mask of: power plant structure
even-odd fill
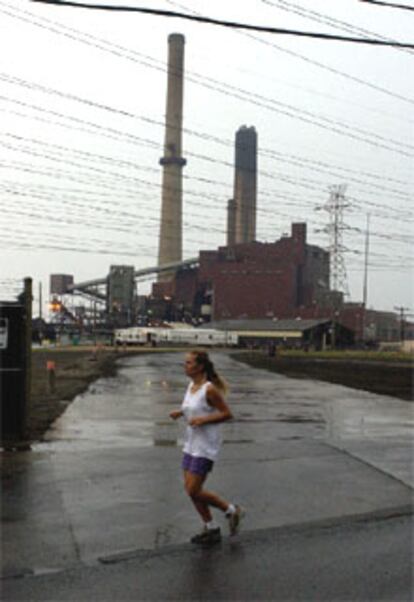
[[[227,206],[227,237],[226,242],[227,246],[232,247],[236,242],[235,232],[236,222],[236,201],[233,199],[229,199]]]
[[[227,245],[231,246],[235,244],[253,242],[256,238],[256,207],[257,185],[257,134],[254,127],[241,126],[236,133],[235,148],[234,198],[228,201],[227,212]]]
[[[182,156],[183,89],[184,79],[184,53],[185,39],[183,35],[174,33],[168,37],[168,75],[165,132],[164,155],[159,161],[163,168],[161,215],[159,243],[158,266],[182,261],[182,170],[187,161]],[[158,275],[159,282],[171,279],[173,272],[163,272]]]
[[[109,276],[74,284],[72,275],[52,275],[51,294],[55,296],[55,306],[65,308],[67,295],[80,295],[91,303],[89,322],[104,324],[108,328],[146,323],[151,320],[187,322],[199,325],[203,323],[230,320],[271,320],[337,318],[364,339],[365,305],[344,303],[342,291],[331,290],[332,271],[331,266],[332,258],[329,252],[307,242],[306,223],[293,223],[290,236],[286,235],[270,244],[256,241],[257,181],[257,133],[255,128],[242,125],[235,134],[233,198],[227,202],[227,229],[226,244],[213,250],[200,249],[197,257],[182,261],[183,216],[182,205],[182,171],[187,162],[182,156],[182,143],[185,37],[174,32],[168,38],[168,66],[164,153],[159,162],[162,167],[162,195],[157,266],[137,270],[132,266],[111,266]],[[138,297],[135,286],[138,281],[155,275],[151,295]]]

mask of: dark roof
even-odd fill
[[[0,301],[0,307],[24,307],[23,303],[17,300],[13,301]]]
[[[243,319],[237,320],[233,319],[211,322],[200,326],[200,328],[213,328],[218,330],[251,331],[305,331],[316,327],[323,324],[327,324],[332,321],[328,319]]]

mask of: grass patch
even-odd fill
[[[281,353],[276,357],[269,357],[264,351],[233,352],[230,357],[256,368],[264,369],[294,378],[314,379],[344,385],[352,389],[361,389],[380,394],[399,398],[408,401],[413,401],[413,384],[414,366],[411,355],[403,354],[404,362],[399,358],[399,354],[391,354],[392,359],[388,359],[389,353],[373,352],[333,352],[319,353],[286,351]]]
[[[412,363],[414,360],[414,354],[400,351],[396,352],[390,351],[353,351],[349,350],[341,351],[320,351],[316,352],[312,351],[307,352],[300,350],[281,350],[279,356],[289,358],[287,357],[306,359],[344,360],[346,361],[353,360],[368,361],[391,362],[401,362]]]

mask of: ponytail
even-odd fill
[[[212,361],[211,361],[207,352],[198,350],[194,350],[190,352],[196,359],[197,363],[203,366],[206,376],[207,380],[213,384],[224,394],[226,394],[228,390],[228,386],[224,379],[218,374],[216,370]]]

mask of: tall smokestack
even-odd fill
[[[257,134],[254,127],[250,127],[242,126],[236,133],[235,164],[234,197],[236,206],[235,211],[235,240],[236,244],[254,241],[256,238],[256,202],[257,180]]]
[[[227,205],[227,240],[226,242],[227,246],[233,246],[235,243],[235,230],[236,208],[236,204],[234,200],[230,199]]]
[[[162,201],[160,230],[158,266],[182,260],[182,169],[187,161],[181,157],[182,149],[183,92],[184,54],[185,37],[180,34],[171,34],[168,38],[168,74],[164,155],[159,161],[163,168]],[[159,275],[159,280],[167,280],[171,278],[172,273]]]

